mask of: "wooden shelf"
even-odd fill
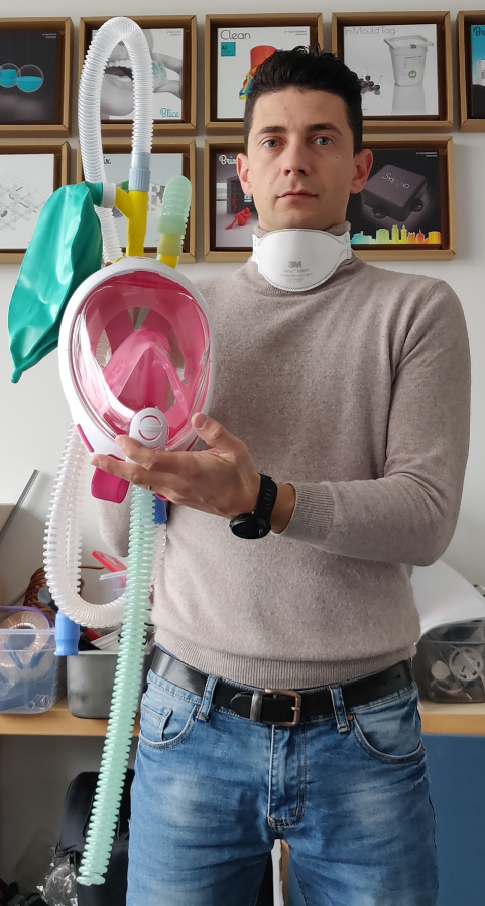
[[[422,700],[419,706],[423,733],[450,735],[466,735],[485,736],[485,703],[449,704],[443,704]]]
[[[63,736],[104,737],[106,733],[107,719],[83,719],[73,716],[68,709],[67,698],[58,702],[48,711],[38,714],[0,714],[0,736],[5,735]],[[133,735],[137,736],[139,731],[139,719],[137,715]]]
[[[8,714],[0,715],[0,735],[66,736],[89,737],[105,737],[108,720],[100,719],[82,719],[75,717],[69,712],[66,699],[63,699],[45,713],[34,715]],[[432,734],[455,735],[485,735],[485,703],[454,705],[456,704],[439,704],[428,701],[421,701],[419,706],[423,732]],[[132,735],[137,736],[139,731],[139,718],[137,717]]]

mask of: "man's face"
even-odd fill
[[[365,184],[372,164],[372,152],[366,148],[354,156],[352,131],[347,120],[345,103],[342,98],[325,91],[289,87],[279,91],[263,95],[255,102],[247,154],[238,154],[238,174],[245,194],[252,195],[258,214],[260,228],[267,231],[292,228],[324,230],[344,220],[350,194],[359,192]]]

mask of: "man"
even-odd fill
[[[258,69],[245,110],[246,151],[237,158],[243,193],[253,196],[259,219],[254,258],[234,274],[207,278],[200,287],[212,309],[218,345],[216,389],[210,417],[196,416],[193,423],[203,443],[188,453],[152,453],[124,436],[118,443],[132,464],[95,457],[101,467],[162,494],[171,502],[164,563],[156,562],[154,619],[159,650],[143,701],[130,834],[129,906],[253,906],[267,857],[277,837],[287,841],[305,902],[312,906],[429,906],[436,903],[437,877],[433,814],[414,683],[408,666],[420,629],[409,580],[413,565],[430,565],[442,555],[452,538],[458,515],[468,449],[470,374],[468,339],[461,304],[444,281],[374,268],[351,254],[345,215],[350,193],[359,193],[368,178],[373,155],[362,147],[360,87],[357,77],[331,53],[277,52]],[[102,505],[103,534],[119,554],[126,554],[126,506]]]

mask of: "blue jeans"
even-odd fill
[[[346,712],[342,695],[345,685],[331,688],[334,713],[287,728],[257,723],[211,704],[217,677],[209,677],[203,698],[173,685],[150,671],[141,707],[141,730],[132,789],[127,906],[254,906],[269,852],[277,838],[286,840],[304,900],[308,906],[436,906],[438,884],[433,812],[414,683],[381,699]]]

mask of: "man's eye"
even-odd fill
[[[279,142],[275,139],[269,139],[265,141],[264,144],[269,147],[275,147],[278,143]]]
[[[317,142],[324,144],[322,145],[327,145],[331,141],[329,137],[325,136],[322,136],[317,138]]]

